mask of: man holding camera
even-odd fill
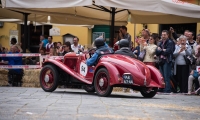
[[[118,40],[125,39],[127,39],[129,42],[129,47],[131,47],[131,36],[128,32],[127,34],[127,27],[125,26],[121,26],[119,32],[119,36]]]

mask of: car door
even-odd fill
[[[93,77],[95,68],[94,66],[87,66],[85,56],[84,55],[80,55],[78,61],[77,62],[77,66],[76,71],[77,69],[77,74],[78,74],[83,78],[91,82],[93,81]]]

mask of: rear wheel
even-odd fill
[[[158,88],[151,88],[153,89],[148,88],[144,88],[141,90],[140,91],[143,97],[147,98],[151,98],[155,96],[157,92]]]
[[[43,90],[47,92],[52,92],[57,88],[58,84],[58,72],[55,66],[51,65],[47,65],[43,67],[40,73],[40,84]]]
[[[83,88],[86,92],[90,93],[94,93],[95,91],[95,89],[93,85],[85,85],[84,87],[83,85]]]
[[[100,69],[99,69],[95,75],[94,84],[95,89],[98,95],[104,97],[109,96],[111,93],[113,89],[112,85],[111,87],[110,84],[110,79],[109,74],[107,70],[108,69],[102,68]]]

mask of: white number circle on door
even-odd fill
[[[80,74],[84,76],[86,76],[87,75],[88,67],[85,63],[81,62],[80,67]]]

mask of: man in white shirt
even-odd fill
[[[72,50],[76,53],[79,53],[84,51],[84,47],[82,45],[78,44],[79,40],[78,36],[77,38],[76,36],[73,40],[73,44],[71,46]]]
[[[194,39],[194,33],[190,31],[189,33],[188,31],[187,44],[191,46],[192,50],[194,47],[194,45],[195,47],[197,43],[196,42]]]

